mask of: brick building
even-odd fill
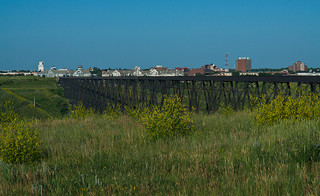
[[[291,66],[288,67],[289,71],[297,72],[302,71],[308,71],[307,66],[303,63],[301,61],[297,61],[299,62],[296,62]]]
[[[251,71],[251,59],[248,58],[250,57],[240,57],[240,58],[236,60],[236,71],[245,72],[249,71],[250,69]]]
[[[212,73],[218,70],[218,67],[217,66],[213,64],[208,64],[210,65],[205,65],[200,68],[196,69],[189,69],[188,72],[188,76],[196,76],[197,74],[204,75]]]

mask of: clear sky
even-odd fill
[[[230,68],[234,67],[236,57],[248,56],[252,58],[252,68],[278,68],[288,66],[299,60],[303,61],[310,67],[320,67],[320,0],[111,0],[0,0],[0,69],[36,69],[39,60],[43,60],[46,68],[54,65],[58,68],[74,68],[78,65],[105,68],[132,68],[137,65],[146,68],[157,65],[172,67],[178,66],[199,67],[205,64],[213,63],[224,68],[225,53],[228,52]]]

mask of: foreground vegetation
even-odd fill
[[[320,194],[319,185],[320,166],[317,152],[319,145],[319,121],[311,120],[295,122],[283,121],[270,126],[254,127],[247,112],[239,112],[232,115],[199,115],[194,117],[196,129],[194,134],[187,137],[180,137],[154,142],[142,142],[141,137],[142,126],[130,117],[124,116],[117,118],[102,116],[93,116],[79,119],[71,118],[49,121],[35,122],[34,126],[40,133],[39,137],[43,145],[47,147],[48,157],[39,162],[17,165],[0,163],[0,194],[63,194],[67,193],[80,194],[119,194],[194,194],[271,194]]]
[[[165,100],[162,108],[155,107],[151,110],[139,107],[133,109],[127,108],[125,114],[109,108],[104,114],[98,115],[92,110],[87,110],[80,104],[68,115],[62,116],[61,110],[66,102],[61,96],[60,90],[54,81],[34,78],[30,78],[25,81],[17,79],[12,82],[4,82],[0,80],[0,90],[4,91],[0,98],[13,95],[12,103],[0,101],[0,195],[28,195],[32,194],[59,195],[69,194],[82,195],[138,194],[147,195],[190,194],[213,195],[247,195],[320,194],[320,129],[318,95],[302,96],[298,98],[280,96],[266,104],[257,100],[255,108],[251,111],[234,112],[230,106],[221,107],[218,113],[193,115],[185,109],[178,98]],[[43,105],[31,106],[31,95],[37,91],[43,98]],[[31,92],[18,88],[18,83],[23,83]],[[56,109],[52,111],[50,103],[59,108],[60,114]],[[59,98],[50,101],[48,97],[54,95]],[[36,90],[42,85],[44,90]],[[35,88],[34,81],[39,85]],[[48,106],[44,106],[47,100]]]

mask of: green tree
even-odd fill
[[[91,70],[91,74],[95,74],[99,77],[103,76],[102,75],[102,70],[100,68],[94,67],[92,71]]]

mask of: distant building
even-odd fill
[[[121,76],[121,73],[117,70],[109,70],[107,71],[102,71],[102,77],[106,77],[117,76],[115,77]]]
[[[73,76],[78,77],[79,77],[83,76],[83,72],[82,67],[83,66],[79,65],[77,70],[73,73]]]
[[[43,72],[44,70],[43,60],[42,62],[41,60],[38,64],[38,72]]]
[[[196,69],[189,69],[188,72],[188,76],[205,75],[212,75],[216,73],[225,72],[229,72],[226,70],[221,69],[223,68],[217,68],[219,67],[213,64],[207,64],[209,65],[205,65],[200,68]]]
[[[184,71],[173,69],[169,69],[165,70],[162,70],[158,71],[158,75],[161,76],[184,76]]]
[[[312,73],[306,72],[308,73],[297,73],[298,76],[320,76],[320,73]]]
[[[148,75],[151,76],[158,76],[159,74],[159,73],[155,68],[151,68],[149,71]]]
[[[175,67],[176,70],[178,70],[186,72],[188,71],[188,67]]]
[[[301,61],[297,61],[299,62],[296,62],[291,66],[288,67],[289,71],[297,72],[301,71],[303,72],[308,71],[307,66],[303,63]]]
[[[116,70],[112,72],[112,76],[117,76],[115,77],[120,76],[121,76],[121,73],[117,70]]]
[[[230,72],[219,72],[217,73],[216,73],[210,76],[232,76],[232,73]]]
[[[242,72],[238,75],[243,76],[259,76],[259,73],[257,72]]]
[[[204,69],[202,68],[198,68],[200,69],[190,69],[188,73],[188,76],[196,76],[197,74],[200,75],[204,75]]]
[[[102,70],[102,77],[105,77],[110,76],[108,75],[106,70]]]
[[[32,75],[37,76],[38,76],[38,73],[34,71],[33,73],[32,71]]]
[[[155,65],[157,66],[152,68],[155,69],[158,71],[165,71],[169,69],[165,67],[164,67],[161,65]]]
[[[250,71],[251,69],[251,59],[248,57],[240,57],[240,58],[236,60],[236,71],[245,72]]]
[[[134,76],[143,76],[143,74],[140,70],[140,67],[137,66],[136,65],[132,74]]]
[[[286,76],[290,75],[288,71],[289,70],[285,70],[285,69],[281,71],[272,72],[271,74],[273,75],[277,75]]]
[[[72,71],[74,70],[62,69],[58,69],[54,66],[49,69],[49,70],[38,72],[33,72],[32,74],[36,76],[36,75],[40,77],[46,77],[50,78],[59,77],[91,77],[92,75],[89,69],[82,69],[82,67],[80,64],[77,69],[78,70]]]
[[[78,68],[73,74],[74,77],[91,77],[92,75],[89,69],[82,69],[82,66],[80,65],[79,64]]]

